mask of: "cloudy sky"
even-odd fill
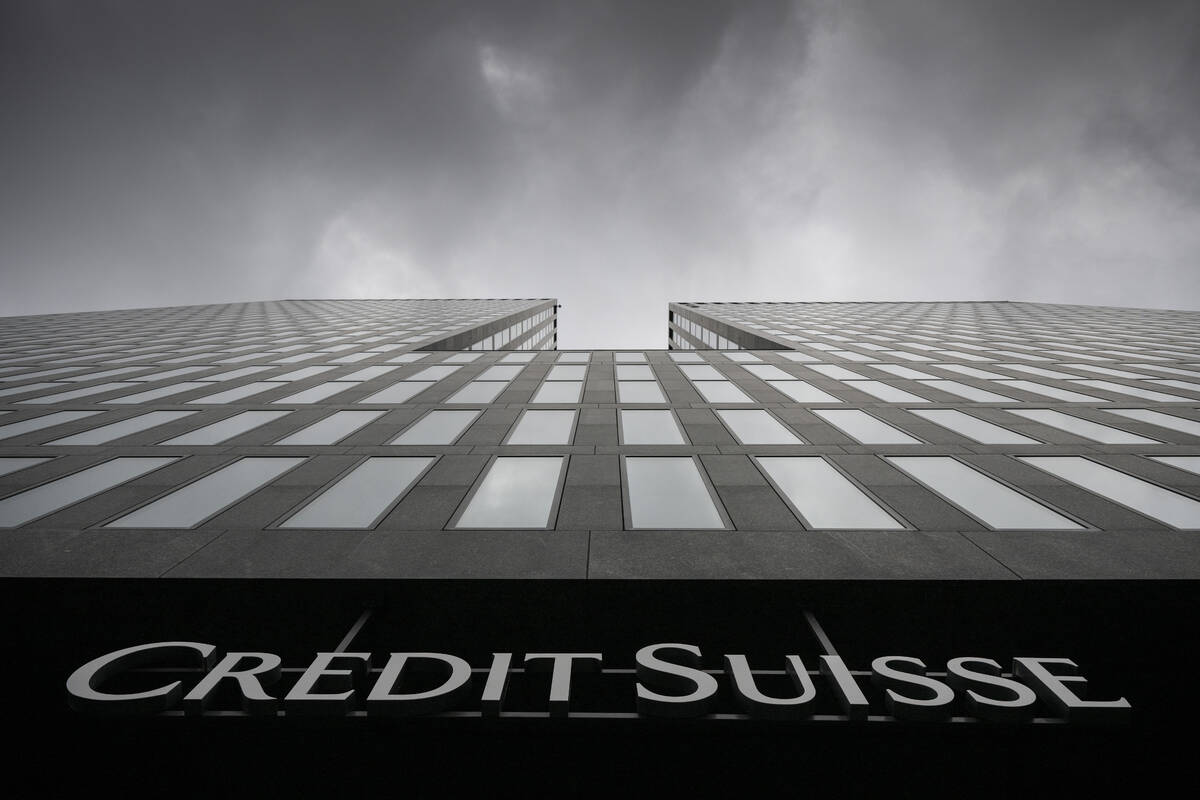
[[[891,0],[887,2],[684,1],[279,2],[6,0],[0,7],[0,314],[305,297],[558,297],[562,303],[560,347],[664,347],[668,300],[1002,299],[1200,309],[1200,2]]]

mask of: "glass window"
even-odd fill
[[[702,363],[703,359],[699,354],[693,353],[685,353],[673,352],[668,355],[675,363]]]
[[[590,360],[590,353],[584,352],[563,352],[558,356],[557,363],[588,363]]]
[[[998,384],[1022,390],[1031,393],[1067,402],[1107,402],[1106,399],[1041,384],[1036,382],[1023,380],[1000,380]]]
[[[586,373],[586,366],[569,366],[554,366],[550,369],[546,379],[551,381],[570,380],[582,381],[585,377]]]
[[[572,410],[527,410],[521,416],[505,443],[511,445],[565,445],[570,444],[573,434],[576,412]]]
[[[388,364],[404,364],[417,362],[425,358],[428,354],[418,353],[405,353],[386,360]]]
[[[1200,527],[1200,502],[1180,494],[1082,457],[1074,456],[1047,456],[1043,457],[1020,457],[1020,460],[1076,485],[1128,507],[1139,513],[1177,528],[1190,529]]]
[[[1185,433],[1195,436],[1200,436],[1200,421],[1186,419],[1156,411],[1144,409],[1112,409],[1107,412],[1113,414],[1160,427]],[[3,438],[2,428],[0,430],[0,438]]]
[[[582,381],[547,381],[542,383],[530,402],[535,403],[578,403],[583,387]]]
[[[491,402],[508,386],[508,382],[498,381],[472,381],[461,388],[445,401],[448,404],[458,404],[487,403]]]
[[[704,365],[684,365],[679,368],[687,378],[691,380],[725,380],[725,376],[712,366],[706,364]]]
[[[65,384],[50,382],[23,385],[0,390],[0,397],[25,393],[45,389],[62,388]],[[109,384],[118,387],[137,385],[135,384],[119,383],[121,384]],[[58,401],[45,398],[38,399],[38,402],[56,402]],[[47,396],[50,398],[57,398],[59,394]]]
[[[807,363],[816,362],[818,359],[805,353],[788,351],[779,353],[780,356],[791,361],[801,363]]]
[[[793,508],[811,529],[903,529],[901,525],[852,482],[821,457],[756,457],[756,459]]]
[[[763,380],[789,380],[795,377],[773,365],[761,364],[751,364],[744,366],[745,369],[756,377]]]
[[[842,403],[843,401],[832,395],[802,380],[772,380],[767,383],[796,402],[801,403]]]
[[[558,485],[566,459],[560,456],[548,457],[499,457],[494,460],[454,527],[459,528],[549,528],[553,514]]]
[[[1077,380],[1072,382],[1084,386],[1161,402],[1196,402],[1190,398],[1138,388],[1103,380]]]
[[[617,363],[644,363],[646,360],[644,353],[624,352],[618,352],[614,354],[614,361]]]
[[[1152,460],[1195,474],[1200,474],[1200,456],[1151,456]]]
[[[209,445],[218,444],[291,413],[287,411],[246,411],[228,418],[186,433],[161,443],[165,445]]]
[[[753,403],[754,401],[732,382],[727,380],[719,380],[713,381],[701,380],[693,384],[705,400],[710,403]]]
[[[46,404],[62,402],[88,396],[129,388],[138,387],[142,384],[131,382],[115,382],[73,390],[19,401],[24,404]],[[19,392],[32,387],[18,387]],[[61,386],[61,384],[45,384],[45,386]],[[0,394],[12,393],[13,390],[6,390]],[[123,399],[109,402],[123,402]]]
[[[971,377],[982,379],[1004,379],[1009,376],[960,364],[944,363],[933,364],[937,368],[954,372]],[[920,378],[934,379],[935,376],[921,374]],[[915,370],[909,370],[912,372],[918,372]],[[902,375],[899,377],[911,377]]]
[[[285,386],[285,383],[277,382],[255,382],[188,401],[189,404],[227,404],[254,395],[259,394],[273,388]]]
[[[515,378],[525,367],[522,365],[495,365],[485,369],[478,379],[488,381],[496,380],[509,381]]]
[[[740,363],[748,363],[759,362],[762,360],[759,357],[751,353],[745,352],[727,352],[722,354],[729,360]]]
[[[101,413],[101,411],[62,411],[43,416],[12,423],[0,425],[0,440],[10,438],[43,429],[71,422]]]
[[[116,404],[138,404],[157,400],[192,390],[214,387],[214,383],[199,381],[201,382],[182,382],[120,397],[109,402]]]
[[[461,368],[456,365],[432,365],[425,368],[404,380],[425,381],[437,381],[449,376]]]
[[[808,368],[818,372],[830,378],[841,380],[850,380],[863,379],[865,376],[853,371],[837,365],[821,364],[809,364]]]
[[[901,365],[886,364],[880,363],[873,363],[868,366],[888,373],[896,377],[913,380],[918,379],[932,379],[936,376]],[[944,368],[948,365],[936,365]]]
[[[95,445],[102,444],[198,413],[191,411],[154,411],[125,420],[89,430],[47,443],[51,445]]]
[[[378,365],[365,367],[349,374],[338,379],[340,381],[365,381],[373,379],[389,373],[398,368],[394,366],[385,366]]]
[[[480,357],[480,353],[456,353],[444,359],[444,363],[451,364],[460,364],[473,362]]]
[[[371,457],[359,465],[280,525],[284,528],[360,529],[371,528],[378,520],[416,481],[425,469],[435,460],[431,457]]]
[[[328,366],[310,366],[294,370],[285,374],[274,377],[273,380],[291,382],[303,380],[323,373],[335,368]]]
[[[909,412],[982,444],[1041,444],[1036,440],[957,410],[941,409],[928,410],[908,409]]]
[[[375,403],[384,404],[401,404],[434,385],[434,381],[401,381],[356,402],[363,404]]]
[[[694,459],[687,457],[629,457],[624,458],[631,523],[630,528],[673,529],[722,529],[726,527]]]
[[[454,442],[480,414],[481,410],[474,409],[470,410],[433,410],[418,420],[393,440],[390,444],[403,445],[448,445]]]
[[[1035,409],[1028,410],[1016,409],[1008,409],[1009,413],[1095,441],[1108,444],[1152,444],[1157,442],[1151,439],[1053,410]]]
[[[274,443],[280,445],[329,445],[334,444],[380,416],[387,412],[380,410],[351,410],[337,412]]]
[[[921,384],[976,402],[990,403],[1001,402],[1017,402],[1014,398],[1009,397],[955,381],[951,380],[922,380]]]
[[[716,410],[717,414],[743,445],[789,444],[803,444],[802,440],[765,410],[757,409],[733,410]]]
[[[878,444],[887,445],[920,443],[917,439],[890,425],[862,411],[855,409],[819,409],[812,412],[863,444]]]
[[[26,457],[4,457],[0,459],[0,476],[19,471],[51,460],[50,458]]]
[[[168,494],[106,525],[111,528],[192,528],[306,460],[304,458],[250,457],[243,458]]]
[[[535,353],[521,352],[514,352],[506,355],[501,359],[501,363],[511,364],[518,363],[522,364],[531,362],[536,355]]]
[[[926,399],[879,381],[868,380],[845,381],[848,386],[858,389],[879,399],[886,402],[903,403],[917,403],[928,402]]]
[[[950,457],[886,457],[890,462],[992,528],[1003,529],[1081,529],[1080,525],[1007,486]]]
[[[0,500],[0,527],[16,527],[105,491],[177,460],[171,457],[149,458],[132,458],[116,458]]]
[[[672,412],[668,410],[633,410],[623,409],[619,411],[622,443],[628,445],[665,445],[688,444]]]
[[[354,381],[333,381],[320,384],[273,401],[273,404],[298,404],[315,403],[359,385]]]
[[[654,380],[654,375],[651,369],[648,365],[618,365],[615,367],[617,380],[642,380],[647,381]]]

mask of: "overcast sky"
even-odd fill
[[[1004,299],[1200,309],[1200,2],[888,0],[884,2],[586,2],[298,2],[4,0],[0,5],[0,315],[306,297],[558,297],[561,347],[664,347],[669,300]]]

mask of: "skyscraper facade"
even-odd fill
[[[1014,303],[671,303],[667,351],[557,351],[555,300],[293,301],[0,319],[0,564],[14,642],[38,658],[9,665],[25,717],[44,721],[43,740],[115,751],[139,748],[172,765],[199,742],[232,759],[245,747],[294,752],[316,723],[334,752],[398,745],[434,758],[444,746],[515,759],[551,735],[561,755],[646,764],[645,746],[670,758],[719,757],[744,766],[775,758],[817,772],[872,756],[883,773],[915,758],[957,768],[1008,759],[1003,781],[1036,781],[1034,766],[1050,758],[1062,775],[1097,774],[1097,758],[1140,763],[1175,752],[1179,659],[1189,653],[1200,557],[1200,314],[1182,312]],[[149,649],[150,669],[112,656],[125,648],[165,642],[202,643],[212,652]],[[263,698],[218,673],[221,653],[242,654],[224,667],[262,675]],[[396,652],[444,671],[422,678]]]

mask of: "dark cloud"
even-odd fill
[[[564,302],[563,345],[663,346],[668,299],[1016,299],[1200,308],[1200,94],[1200,5],[1184,2],[569,2],[64,2],[11,0],[0,12],[0,314],[283,297],[390,296],[557,296]]]

